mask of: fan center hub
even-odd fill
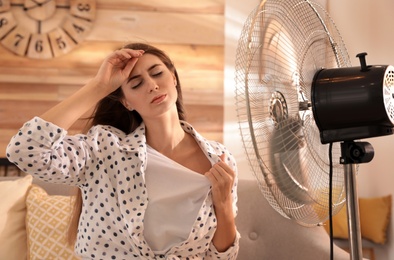
[[[288,107],[285,98],[281,92],[277,91],[275,91],[271,96],[269,110],[270,116],[273,121],[274,121],[275,125],[277,125],[284,121],[284,120],[288,118]]]

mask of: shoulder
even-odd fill
[[[95,136],[100,135],[98,136],[108,135],[112,136],[113,135],[120,138],[125,137],[126,135],[124,132],[116,128],[109,125],[96,125],[92,127],[91,127],[88,132],[87,135],[90,136]]]
[[[142,123],[136,130],[131,133],[127,134],[115,127],[108,125],[97,125],[90,128],[86,136],[91,140],[94,140],[100,142],[116,142],[117,145],[122,146],[134,146],[139,144],[145,141],[145,127]]]
[[[219,142],[214,140],[208,140],[209,145],[219,154],[225,153],[227,153],[225,154],[230,153],[227,148],[226,146]]]
[[[234,168],[236,168],[236,162],[235,158],[231,152],[231,151],[228,150],[226,146],[219,142],[215,141],[209,141],[210,145],[215,151],[217,155],[225,154],[226,162],[226,163]]]

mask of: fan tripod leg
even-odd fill
[[[357,163],[365,163],[371,161],[374,155],[374,151],[372,145],[367,142],[357,142],[349,141],[351,142],[341,142],[341,156],[340,163],[344,164],[345,176],[346,199],[347,213],[351,260],[359,260],[363,259],[362,250],[362,245],[360,224],[358,199],[356,173],[356,167]]]

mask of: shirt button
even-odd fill
[[[259,235],[255,232],[251,232],[249,235],[249,238],[252,240],[257,240],[258,236]]]

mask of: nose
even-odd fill
[[[154,91],[154,90],[158,90],[159,88],[159,87],[153,79],[150,79],[148,83],[148,92],[150,93]]]
[[[159,88],[156,84],[154,85],[149,89],[149,93],[151,93],[155,90],[158,90]]]

